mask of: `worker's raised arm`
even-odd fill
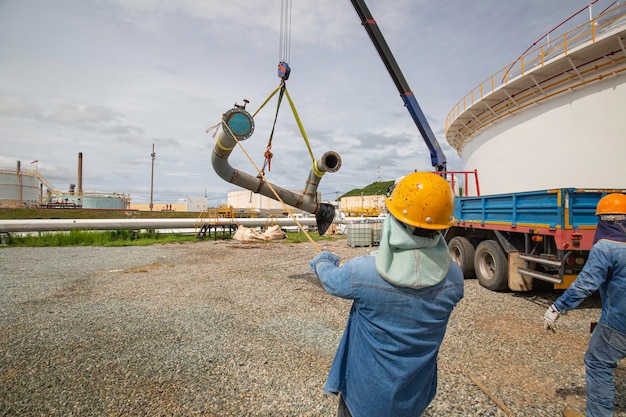
[[[324,251],[314,257],[310,262],[310,267],[312,271],[320,280],[324,288],[329,294],[348,299],[352,299],[353,295],[352,286],[350,278],[349,267],[343,266],[339,266],[341,260],[339,256],[332,252]]]

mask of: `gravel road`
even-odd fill
[[[242,244],[234,241],[207,241],[196,243],[117,248],[83,247],[47,248],[0,248],[0,416],[334,416],[337,399],[322,393],[326,375],[345,324],[350,303],[326,294],[308,268],[308,260],[317,253],[311,243]],[[465,280],[465,297],[454,311],[439,356],[439,392],[424,416],[559,416],[566,404],[584,410],[585,385],[583,359],[591,323],[599,318],[600,302],[597,296],[560,319],[557,334],[547,333],[542,328],[542,313],[560,293],[543,288],[527,293],[496,293],[481,288],[475,280]],[[621,363],[616,372],[616,416],[626,416],[626,363]],[[344,238],[319,245],[346,258],[368,253],[372,248],[350,248]]]

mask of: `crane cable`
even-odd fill
[[[265,178],[264,170],[267,164],[269,171],[272,155],[271,148],[274,130],[283,96],[286,96],[298,127],[304,140],[313,163],[313,171],[320,177],[325,173],[319,171],[306,133],[293,101],[290,96],[285,83],[289,76],[290,70],[288,63],[290,57],[291,37],[291,22],[292,0],[281,0],[281,16],[279,50],[279,61],[278,74],[282,81],[277,88],[273,90],[256,111],[252,115],[253,120],[259,112],[272,98],[278,92],[280,92],[274,121],[264,156],[265,156],[265,162],[262,169],[259,168],[232,131],[227,123],[221,122],[205,130],[207,133],[215,129],[212,137],[215,137],[219,129],[220,125],[225,128],[240,147],[252,166],[256,169],[258,176],[270,189],[283,208],[294,221],[310,242],[317,251],[321,252],[320,248],[307,231],[294,215],[292,210],[285,204],[273,187]]]
[[[282,90],[284,91],[284,94],[288,101],[293,114],[308,151],[313,163],[314,169],[320,178],[324,173],[318,172],[316,165],[316,160],[312,151],[310,143],[307,135],[294,103],[286,87],[286,85],[282,80],[281,83],[275,90],[273,90],[270,94],[256,111],[252,115],[253,120],[259,112],[271,99],[276,93]]]
[[[281,12],[279,38],[279,52],[278,77],[282,80],[279,89],[280,93],[278,99],[276,110],[272,127],[264,155],[264,162],[261,171],[264,175],[266,167],[271,172],[271,160],[273,156],[272,150],[272,142],[279,111],[286,88],[285,82],[289,77],[291,69],[289,65],[291,42],[292,0],[281,0]]]
[[[271,151],[274,131],[280,106],[282,102],[283,94],[287,97],[291,109],[312,161],[313,165],[313,170],[317,176],[321,178],[324,174],[324,172],[319,171],[307,135],[293,101],[286,87],[286,81],[289,77],[290,69],[288,62],[290,60],[292,9],[292,0],[281,0],[281,13],[280,30],[278,75],[281,80],[280,84],[266,99],[252,116],[254,118],[258,113],[276,93],[280,91],[276,112],[272,129],[264,155],[265,159],[262,170],[263,174],[267,165],[269,171],[273,155]]]
[[[291,37],[291,30],[292,0],[281,0],[281,16],[280,27],[279,50],[279,62],[283,62],[288,63],[290,59]]]

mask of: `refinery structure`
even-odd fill
[[[119,193],[86,192],[83,188],[83,160],[82,153],[78,153],[77,182],[69,185],[67,190],[59,190],[37,169],[23,169],[21,161],[17,161],[15,169],[0,169],[0,208],[76,208],[93,209],[150,210],[147,204],[132,204],[129,194]],[[222,217],[263,217],[286,216],[290,210],[298,215],[308,216],[305,211],[290,207],[286,209],[279,201],[248,190],[232,190],[227,193],[227,203],[217,206],[218,214]],[[384,209],[384,195],[372,196],[344,197],[339,201],[330,203],[339,208],[340,205],[347,216],[358,216],[379,215]],[[174,211],[203,212],[209,210],[206,199],[187,197],[185,204],[161,204],[154,207],[155,211]],[[317,193],[316,200],[322,201],[321,193]]]
[[[83,160],[82,153],[78,153],[78,159],[77,182],[70,184],[67,191],[59,190],[36,169],[24,170],[20,161],[16,161],[16,169],[0,169],[0,207],[19,207],[34,208],[38,207],[59,208],[121,209],[129,209],[130,199],[128,194],[116,193],[84,192],[82,178],[83,170]]]
[[[38,169],[23,169],[21,161],[17,161],[14,169],[0,169],[0,208],[35,208],[39,207],[54,208],[69,208],[137,210],[150,210],[147,204],[132,204],[130,194],[120,193],[87,192],[83,190],[82,176],[82,153],[79,153],[77,182],[69,185],[67,190],[59,190]],[[254,217],[283,216],[290,210],[299,215],[307,215],[303,210],[290,208],[286,210],[280,202],[248,190],[232,190],[227,193],[227,203],[218,207],[222,217]],[[380,214],[385,196],[366,196],[364,197],[345,197],[341,200],[349,214],[364,215],[375,212]],[[154,211],[176,211],[201,212],[209,210],[206,199],[187,196],[185,204],[155,204]],[[317,198],[321,201],[322,195],[317,192]]]

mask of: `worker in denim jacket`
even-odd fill
[[[603,417],[613,416],[615,390],[613,376],[618,362],[626,357],[626,195],[614,193],[606,195],[598,203],[595,214],[600,216],[594,240],[594,244],[583,269],[571,286],[553,303],[544,314],[545,328],[556,331],[555,323],[561,314],[576,307],[585,299],[598,290],[602,301],[602,309],[598,324],[592,333],[584,360],[586,368],[586,417]],[[565,409],[564,416],[581,416],[581,414]]]
[[[414,417],[421,415],[435,395],[437,383],[437,357],[451,312],[463,296],[463,274],[452,260],[441,232],[453,224],[453,192],[445,179],[433,173],[412,173],[398,181],[386,202],[389,213],[384,222],[379,250],[370,255],[353,258],[340,267],[340,258],[334,253],[322,252],[310,261],[310,266],[329,294],[353,300],[347,324],[330,370],[325,389],[330,394],[340,394],[338,416]]]

